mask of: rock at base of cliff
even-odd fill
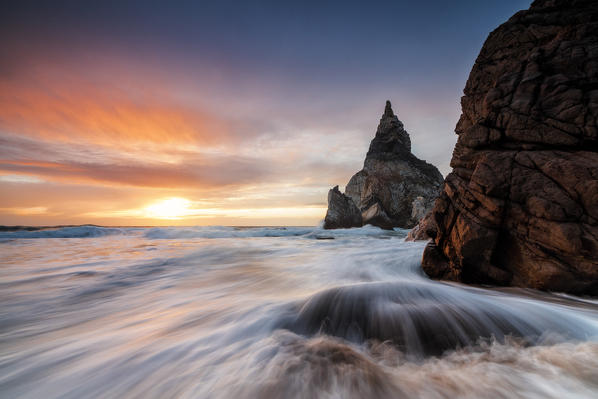
[[[350,197],[340,192],[340,191],[337,185],[328,192],[328,208],[325,219],[324,224],[325,229],[360,227],[362,226],[362,217],[360,211]]]
[[[392,230],[394,226],[393,222],[388,216],[381,205],[379,203],[375,203],[363,212],[362,215],[363,224],[367,226],[367,224],[379,227],[383,229]]]
[[[417,241],[433,239],[436,237],[437,231],[437,226],[433,216],[433,212],[429,212],[420,220],[419,224],[409,231],[406,241]]]

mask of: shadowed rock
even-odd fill
[[[575,337],[580,336],[572,319],[566,322],[562,317],[549,314],[532,304],[501,302],[486,299],[474,290],[470,292],[449,286],[410,281],[391,283],[367,283],[329,289],[314,295],[302,305],[295,319],[283,327],[302,335],[328,334],[358,343],[369,340],[388,341],[404,352],[414,355],[439,355],[446,351],[475,344],[481,339],[495,339],[502,341],[508,336],[523,338],[532,344],[548,330],[566,336]]]
[[[461,100],[462,114],[456,128],[458,138],[451,163],[453,170],[446,180],[443,191],[432,212],[411,236],[417,238],[434,237],[434,242],[425,250],[422,267],[430,276],[467,282],[522,286],[554,291],[598,295],[598,2],[583,0],[537,0],[528,10],[519,12],[489,35],[470,74]]]
[[[362,226],[362,218],[361,213],[350,197],[345,195],[339,191],[338,186],[336,186],[328,192],[328,208],[325,220],[325,225],[327,229],[358,227]]]
[[[361,213],[363,225],[370,224],[388,229],[395,227],[412,228],[433,205],[434,200],[439,194],[443,180],[442,176],[434,166],[419,159],[412,154],[410,138],[402,123],[393,112],[391,104],[388,100],[374,138],[371,143],[362,169],[351,178],[346,187],[345,195],[350,198]],[[324,228],[352,227],[328,216]],[[348,209],[345,212],[334,206],[334,214],[344,215],[353,211]],[[329,212],[332,205],[329,200]]]

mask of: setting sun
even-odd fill
[[[191,205],[192,203],[188,199],[176,197],[172,197],[152,204],[144,208],[145,216],[149,218],[166,219],[180,219],[189,214]]]

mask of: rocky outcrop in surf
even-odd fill
[[[338,186],[336,186],[328,192],[328,210],[325,219],[325,226],[329,229],[339,228],[362,227],[362,218],[361,213],[351,198],[340,192]]]
[[[456,128],[458,139],[451,163],[453,170],[446,179],[443,191],[430,215],[414,234],[418,238],[433,237],[423,256],[423,268],[430,277],[466,282],[521,286],[546,290],[598,295],[598,2],[585,0],[536,0],[528,10],[519,12],[489,35],[469,76],[461,102],[462,114]]]
[[[338,186],[330,190],[328,198],[328,210],[325,221],[324,228],[354,227],[369,224],[388,229],[395,227],[411,228],[433,207],[434,200],[440,192],[443,180],[442,176],[436,167],[414,156],[411,152],[411,143],[409,135],[405,130],[403,124],[392,111],[391,103],[387,101],[384,113],[367,153],[363,169],[354,175],[348,183],[344,194],[340,193]],[[356,224],[355,209],[359,211],[361,220]]]
[[[547,330],[555,332],[564,336],[583,338],[583,333],[576,329],[575,316],[565,314],[560,317],[555,317],[524,301],[516,303],[510,298],[497,292],[485,297],[480,290],[458,290],[448,285],[433,285],[428,282],[412,280],[408,282],[383,282],[356,284],[332,288],[319,292],[298,305],[297,315],[285,321],[284,327],[296,333],[307,336],[322,334],[339,337],[350,342],[361,344],[368,341],[374,341],[391,343],[409,355],[420,356],[438,356],[446,351],[477,344],[485,340],[504,342],[507,337],[525,339],[530,345],[539,342]],[[501,297],[501,301],[494,302],[490,299]]]

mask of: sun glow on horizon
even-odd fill
[[[171,197],[149,205],[143,209],[144,213],[144,217],[158,219],[166,219],[177,220],[189,215],[191,211],[192,202],[187,199],[179,197]]]
[[[106,211],[87,212],[79,216],[87,218],[117,218],[122,220],[119,225],[126,225],[132,220],[157,221],[157,225],[161,225],[160,220],[187,222],[194,225],[253,225],[298,225],[297,222],[302,219],[308,220],[307,225],[314,225],[323,219],[327,207],[322,205],[253,208],[255,207],[239,208],[225,208],[201,201],[193,201],[180,197],[172,197],[159,200],[141,208]]]

